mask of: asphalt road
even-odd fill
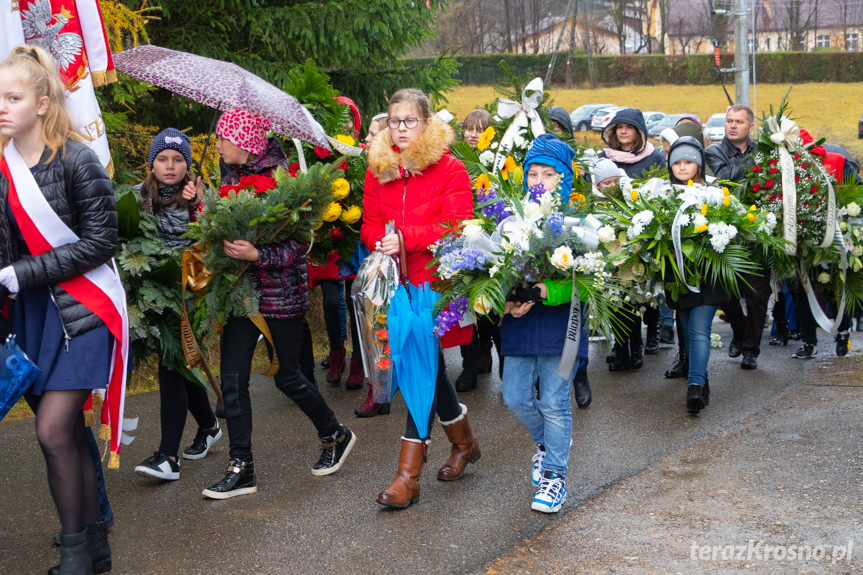
[[[164,483],[135,476],[133,466],[156,449],[159,433],[158,395],[152,392],[127,398],[127,417],[141,417],[135,441],[123,450],[120,470],[107,472],[108,491],[118,520],[111,535],[115,574],[171,573],[459,573],[477,570],[558,519],[529,510],[534,489],[529,482],[530,459],[535,449],[526,432],[502,404],[496,375],[481,377],[479,390],[461,396],[470,409],[469,417],[482,449],[482,459],[459,482],[437,482],[434,475],[450,450],[440,426],[435,427],[420,502],[405,511],[388,511],[375,504],[376,493],[388,485],[395,471],[405,416],[404,403],[397,399],[390,415],[357,420],[352,411],[364,398],[365,392],[326,387],[322,369],[318,378],[336,415],[358,435],[357,445],[341,471],[325,478],[312,477],[310,470],[320,451],[313,428],[305,416],[264,377],[253,376],[252,396],[255,413],[254,448],[259,493],[224,501],[203,500],[200,491],[220,478],[227,461],[227,437],[223,438],[203,461],[183,461],[180,481]],[[620,480],[632,476],[677,451],[720,432],[775,401],[790,387],[809,378],[811,364],[790,358],[795,341],[785,348],[768,347],[766,331],[758,371],[745,371],[721,349],[714,349],[710,359],[711,403],[698,418],[685,413],[685,380],[666,380],[662,375],[673,359],[674,349],[665,347],[658,356],[648,356],[642,371],[610,374],[604,362],[605,346],[592,342],[590,371],[594,404],[575,413],[565,513],[573,511]],[[0,452],[5,463],[0,496],[0,573],[42,573],[58,556],[48,541],[58,525],[45,480],[44,463],[35,440],[32,419],[0,423]],[[458,351],[447,352],[450,378],[459,374]],[[717,321],[714,327],[726,346],[731,336],[728,325]],[[823,338],[820,354],[833,354],[833,342]],[[187,443],[195,432],[192,419],[185,430]]]

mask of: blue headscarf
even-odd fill
[[[536,163],[547,165],[555,169],[562,177],[559,191],[562,203],[568,203],[573,183],[573,160],[575,153],[571,146],[551,134],[542,134],[535,139],[523,162],[524,172],[524,186],[527,191],[527,173],[531,164]]]

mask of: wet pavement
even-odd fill
[[[667,380],[662,374],[672,363],[675,350],[665,346],[657,356],[647,356],[643,370],[609,374],[604,362],[605,346],[592,342],[590,372],[594,404],[574,414],[567,502],[561,515],[548,516],[529,510],[534,490],[528,479],[534,447],[526,432],[501,403],[497,374],[481,376],[478,390],[462,395],[483,456],[459,482],[437,482],[435,473],[450,450],[440,426],[435,427],[419,503],[403,511],[388,511],[375,504],[376,493],[388,485],[395,471],[405,416],[404,402],[397,398],[390,415],[357,420],[352,410],[363,401],[366,392],[327,387],[322,369],[317,378],[337,416],[358,435],[358,443],[341,471],[328,477],[312,477],[310,467],[320,453],[314,429],[306,417],[265,378],[253,376],[254,448],[259,493],[223,501],[204,500],[199,492],[220,478],[228,458],[226,435],[202,461],[182,461],[180,481],[167,483],[139,478],[131,470],[157,448],[159,433],[158,394],[148,393],[128,397],[127,417],[141,417],[135,441],[123,450],[120,470],[107,472],[108,491],[118,520],[111,536],[115,573],[459,573],[476,571],[550,525],[561,521],[608,488],[664,460],[668,456],[718,434],[774,402],[794,386],[818,376],[814,363],[790,359],[796,341],[783,348],[768,347],[766,331],[758,371],[744,371],[726,354],[731,330],[721,321],[714,324],[726,347],[712,351],[710,363],[711,403],[698,418],[685,413],[685,380]],[[44,464],[33,434],[32,419],[0,423],[0,448],[5,463],[0,496],[0,573],[41,573],[57,559],[49,541],[58,524],[44,478]],[[458,376],[460,361],[457,350],[447,352],[450,378]],[[833,342],[824,336],[819,350],[825,356],[833,356]],[[195,432],[192,418],[186,428],[186,444]]]

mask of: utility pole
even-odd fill
[[[747,6],[747,0],[735,0],[735,57],[734,61],[736,94],[735,97],[735,104],[749,106],[749,56]]]
[[[730,14],[734,16],[735,30],[735,55],[733,68],[718,68],[719,73],[727,73],[734,72],[736,89],[735,104],[749,106],[749,90],[750,86],[749,75],[749,63],[748,24],[747,0],[735,0],[735,11],[731,11],[713,8],[712,0],[707,0],[711,15],[726,15]],[[717,68],[719,65],[719,54],[717,46],[715,53]],[[753,39],[755,38],[753,30]]]

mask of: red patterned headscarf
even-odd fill
[[[268,143],[267,132],[271,126],[270,121],[262,117],[238,108],[235,108],[222,114],[217,123],[216,133],[237,146],[241,149],[257,156],[263,153]]]

